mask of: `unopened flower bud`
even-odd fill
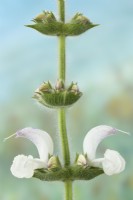
[[[56,36],[61,34],[62,32],[62,23],[57,21],[53,13],[48,11],[44,11],[44,12],[40,14],[36,17],[33,19],[33,23],[34,22],[36,23],[31,25],[26,25],[26,26],[34,29],[38,31],[43,34],[47,35]]]
[[[84,155],[80,154],[77,159],[77,165],[83,166],[87,165],[87,161]]]
[[[58,156],[53,156],[49,159],[48,164],[48,170],[53,170],[51,171],[61,168],[61,164],[59,159]]]
[[[48,11],[44,11],[44,12],[40,14],[36,17],[35,17],[34,21],[38,23],[42,23],[41,22],[45,23],[52,22],[56,21],[56,19],[53,13]]]
[[[72,92],[77,93],[79,92],[79,89],[77,83],[75,84],[73,84],[71,90]]]
[[[73,83],[69,86],[68,91],[70,91],[76,94],[79,93],[80,93],[79,88],[77,84],[78,83],[75,83],[71,82]]]
[[[94,24],[91,22],[90,21],[87,17],[83,16],[83,14],[79,13],[77,13],[71,20],[69,23],[65,24],[65,32],[67,36],[72,36],[79,35],[96,26],[98,25]]]
[[[42,83],[39,87],[39,88],[36,89],[35,93],[39,93],[48,92],[52,89],[52,87],[50,83],[51,82],[46,82]]]
[[[55,87],[56,90],[63,90],[64,88],[64,84],[62,80],[60,79],[58,80],[57,81]]]

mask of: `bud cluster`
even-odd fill
[[[48,11],[44,11],[44,12],[40,14],[32,20],[35,24],[31,25],[26,25],[26,26],[34,29],[42,33],[42,34],[54,36],[58,36],[62,35],[67,36],[72,36],[79,35],[92,28],[98,25],[92,23],[87,17],[83,16],[83,14],[79,13],[75,14],[75,15],[68,23],[64,23],[60,21],[57,20],[53,13]]]
[[[73,81],[70,86],[66,88],[65,89],[64,82],[61,80],[57,80],[57,81],[54,88],[49,81],[47,82],[42,83],[39,88],[35,91],[35,96],[34,94],[33,98],[37,99],[40,103],[47,107],[53,108],[68,107],[75,103],[80,98],[82,94],[79,90],[77,83],[73,83]]]
[[[65,26],[65,30],[66,28],[67,35],[72,36],[80,35],[81,34],[94,27],[98,25],[96,24],[94,24],[86,17],[82,15],[84,14],[78,13],[71,19],[70,23],[66,23]]]

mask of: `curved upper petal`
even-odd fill
[[[102,125],[95,127],[90,130],[85,137],[83,144],[83,148],[84,154],[87,154],[88,159],[91,161],[95,159],[96,150],[99,144],[103,139],[116,133],[118,131],[114,128],[106,125]]]
[[[31,178],[34,174],[34,170],[36,169],[40,169],[45,167],[45,163],[39,159],[34,159],[31,155],[27,156],[23,155],[19,155],[15,157],[13,161],[13,164],[12,164],[10,169],[13,175],[18,178]]]
[[[53,153],[53,143],[52,139],[48,133],[44,131],[38,129],[30,128],[25,128],[16,132],[16,137],[21,137],[26,138],[33,142],[37,148],[39,153],[40,159],[46,163],[48,162],[48,158],[49,154],[52,155]]]

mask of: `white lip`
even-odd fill
[[[10,169],[12,174],[16,177],[19,178],[31,178],[34,174],[34,170],[36,169],[40,169],[46,167],[44,162],[39,159],[34,159],[31,155],[27,156],[23,155],[19,155],[15,157],[12,164]]]

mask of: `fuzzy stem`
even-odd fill
[[[65,42],[66,37],[63,35],[61,35],[57,38],[59,38],[59,78],[65,82],[65,77],[66,65],[65,67],[66,63],[66,57],[65,52],[66,40]],[[64,0],[58,0],[58,4],[59,14],[60,21],[64,23],[65,21],[65,4]]]
[[[59,13],[60,21],[65,22],[65,1],[63,0],[58,0],[58,5]]]
[[[68,167],[70,164],[70,157],[69,146],[67,134],[66,123],[66,115],[65,110],[64,108],[60,108],[58,112],[59,120],[59,128],[62,145],[62,149],[63,153],[64,163],[65,167]],[[65,43],[66,38],[64,35],[60,35],[59,38],[59,79],[60,79],[65,82],[63,83],[65,84],[66,65],[66,57],[65,53],[66,49],[66,41]],[[61,22],[65,23],[65,1],[63,0],[58,0],[59,15],[60,19]],[[72,183],[71,181],[67,182],[69,181],[65,182],[65,200],[72,200]]]
[[[60,37],[59,35],[59,79],[63,80],[65,84],[65,76],[66,66],[66,62],[65,47],[66,47],[65,36],[61,35]]]
[[[63,109],[59,109],[59,120],[58,118],[59,122],[59,128],[60,134],[62,145],[62,149],[63,155],[65,168],[66,167],[70,165],[70,158],[69,147],[67,135],[66,124],[65,110],[62,108]]]
[[[65,181],[65,200],[72,200],[72,182],[71,181],[67,181],[66,183]]]

